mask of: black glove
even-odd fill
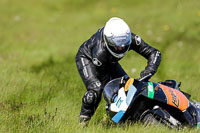
[[[150,70],[145,70],[140,73],[140,78],[142,79],[145,78],[143,81],[148,81],[153,76],[154,72],[150,71]],[[146,77],[146,78],[145,78]]]

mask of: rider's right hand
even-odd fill
[[[125,86],[126,82],[128,81],[129,77],[128,75],[124,75],[121,79],[120,85],[122,86],[120,87]]]

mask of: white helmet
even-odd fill
[[[121,58],[126,54],[130,47],[131,41],[132,43],[131,36],[131,32],[129,26],[121,19],[117,17],[113,17],[107,22],[104,28],[104,32],[103,32],[105,43],[106,41],[106,46],[108,50],[113,56],[117,58]]]

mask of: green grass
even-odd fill
[[[199,61],[200,55],[199,34],[200,36],[200,4],[199,0],[171,0],[165,1],[153,0],[149,1],[145,0],[130,0],[126,1],[116,0],[107,1],[77,0],[14,0],[1,0],[0,3],[0,90],[0,132],[101,132],[148,132],[165,132],[177,132],[179,131],[157,126],[145,127],[140,124],[134,124],[116,125],[107,123],[102,119],[106,116],[105,107],[105,103],[103,99],[100,105],[90,123],[88,128],[81,129],[78,124],[78,116],[80,112],[81,101],[85,88],[77,71],[74,59],[79,46],[101,27],[110,17],[115,16],[123,18],[130,26],[133,32],[141,36],[147,42],[161,51],[162,55],[162,61],[157,73],[151,80],[155,82],[168,79],[175,79],[182,82],[182,90],[192,94],[192,98],[200,101],[200,85],[198,81],[200,73],[200,65]],[[120,62],[129,75],[138,79],[140,73],[144,68],[146,64],[146,60],[142,57],[134,52],[129,52]],[[196,132],[196,130],[185,129],[180,132]],[[131,72],[132,68],[136,69],[135,73]]]

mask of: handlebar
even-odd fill
[[[139,81],[144,81],[150,78],[152,75],[150,72],[149,74],[142,78],[139,78]]]

